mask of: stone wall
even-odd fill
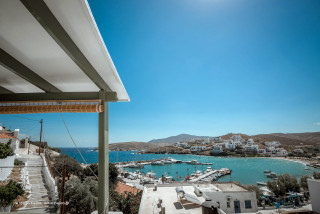
[[[58,197],[57,195],[58,193],[56,184],[55,180],[51,175],[46,161],[45,160],[44,154],[41,154],[42,159],[44,164],[44,167],[42,167],[42,172],[44,176],[46,183],[49,188],[50,192],[49,195],[52,201],[56,201],[57,197]]]

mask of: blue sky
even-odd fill
[[[231,1],[227,0],[147,0],[124,0],[118,1],[88,0],[100,31],[120,76],[131,99],[131,103],[110,103],[110,142],[143,141],[185,133],[200,135],[222,135],[230,132],[252,134],[282,132],[307,132],[320,131],[320,1],[316,0],[262,0],[258,1],[246,0]],[[79,146],[97,146],[98,120],[97,114],[62,114]],[[54,146],[72,146],[58,114],[39,114],[37,115],[21,115],[29,118],[38,119],[44,118],[45,138]],[[39,123],[8,115],[0,115],[0,121],[11,128],[20,128],[22,133],[37,137],[39,130]]]

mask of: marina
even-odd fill
[[[189,176],[198,170],[204,172],[209,166],[215,169],[227,168],[232,170],[232,176],[228,175],[219,178],[219,181],[239,181],[242,185],[254,184],[258,181],[265,182],[273,179],[266,177],[264,170],[269,170],[276,173],[277,175],[287,173],[294,175],[298,178],[304,175],[312,175],[313,172],[318,170],[314,168],[310,167],[310,170],[305,170],[306,165],[300,162],[288,159],[260,158],[245,158],[229,157],[227,158],[208,156],[186,155],[172,154],[167,155],[174,159],[183,161],[181,163],[173,164],[153,165],[152,162],[167,157],[163,154],[134,154],[136,151],[109,151],[109,160],[113,163],[121,162],[122,165],[128,165],[139,162],[145,166],[142,168],[125,168],[130,172],[136,171],[137,169],[144,173],[148,173],[150,170],[155,173],[155,176],[160,177],[166,173],[171,176],[176,180],[177,173],[182,179],[189,174]],[[79,148],[88,163],[98,163],[98,152],[94,151],[89,151],[93,148]],[[79,162],[83,162],[75,149],[67,148],[62,148],[62,153],[68,154],[72,157],[75,157]],[[202,163],[213,163],[213,165],[196,165],[188,164],[185,162],[195,160]]]

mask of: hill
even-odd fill
[[[212,138],[208,136],[200,136],[185,134],[180,134],[180,135],[168,137],[167,138],[155,139],[152,140],[148,142],[150,143],[173,143],[185,141],[190,141],[198,139],[203,139]]]
[[[122,143],[117,143],[109,144],[109,150],[114,151],[129,151],[140,150],[138,151],[149,149],[155,149],[161,147],[169,145],[165,143],[153,144],[148,143],[144,142],[120,142]]]

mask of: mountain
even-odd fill
[[[203,139],[212,138],[208,136],[200,136],[185,134],[180,134],[180,135],[168,137],[167,138],[155,139],[152,140],[147,143],[173,143],[185,141],[190,141],[198,139]]]
[[[155,144],[151,144],[144,142],[123,142],[119,143],[115,143],[109,144],[109,150],[114,151],[135,151],[139,150],[140,151],[142,150],[153,149],[169,145],[170,144],[164,143]]]

